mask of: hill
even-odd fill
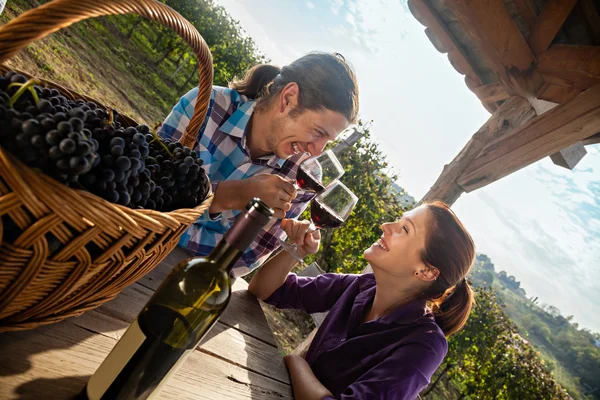
[[[562,384],[574,399],[600,399],[600,334],[591,332],[586,329],[579,329],[578,324],[572,322],[573,316],[564,317],[555,306],[544,304],[538,304],[537,298],[529,298],[514,276],[507,275],[505,271],[496,271],[493,262],[484,254],[478,254],[476,262],[471,273],[471,281],[476,286],[488,286],[494,290],[504,305],[504,310],[517,327],[521,336],[528,340],[539,353],[546,365],[552,372],[556,380]]]

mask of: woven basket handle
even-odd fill
[[[112,15],[128,14],[132,13],[138,14],[172,29],[192,47],[198,61],[199,69],[199,92],[192,117],[181,140],[182,144],[192,147],[197,139],[198,132],[205,118],[208,108],[212,89],[213,73],[212,56],[206,43],[194,26],[173,9],[155,0],[55,0],[24,13],[0,28],[0,63],[3,63],[33,41],[41,39],[56,31],[88,18]]]

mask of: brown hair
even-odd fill
[[[437,268],[441,273],[425,293],[426,298],[430,301],[436,322],[444,333],[448,337],[462,329],[468,318],[474,302],[473,291],[465,278],[469,271],[475,258],[475,245],[470,235],[449,206],[442,202],[437,201],[425,204],[428,210],[431,224],[428,230],[424,249],[422,253],[422,260],[427,265]]]
[[[299,104],[292,116],[297,115],[304,110],[319,110],[326,109],[341,113],[351,123],[356,121],[359,106],[358,93],[358,86],[355,74],[342,56],[336,53],[332,54],[315,52],[308,54],[281,68],[272,65],[264,64],[257,65],[250,69],[243,78],[230,83],[229,87],[235,90],[251,99],[258,99],[257,110],[265,108],[284,89],[286,85],[293,82],[297,83],[300,89]]]

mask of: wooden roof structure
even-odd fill
[[[600,0],[408,0],[409,8],[414,17],[425,26],[425,33],[438,51],[446,53],[452,66],[465,77],[465,83],[492,115],[451,162],[445,166],[440,176],[422,201],[441,200],[451,204],[463,193],[480,188],[545,157],[550,156],[555,164],[572,169],[586,153],[584,145],[600,143]]]

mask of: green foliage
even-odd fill
[[[211,0],[163,0],[163,2],[178,12],[192,24],[200,33],[210,48],[213,59],[214,73],[214,84],[224,86],[236,76],[240,76],[251,67],[259,63],[263,63],[268,61],[260,54],[254,42],[250,37],[244,36],[243,31],[238,22],[232,19],[222,6],[218,6]],[[190,49],[177,35],[167,28],[158,27],[153,44],[155,50],[162,55],[157,61],[161,62],[165,57],[171,55],[182,60]],[[187,72],[196,67],[194,58],[189,58]]]
[[[400,194],[392,189],[392,183],[397,177],[389,176],[385,172],[389,167],[385,157],[377,144],[370,139],[369,127],[360,122],[357,128],[363,132],[364,136],[353,146],[344,149],[338,157],[346,171],[341,181],[360,198],[350,217],[341,228],[321,231],[323,236],[321,251],[305,261],[309,263],[316,259],[318,263],[324,270],[341,273],[359,273],[366,265],[363,255],[364,250],[370,247],[381,235],[380,225],[385,222],[395,221],[401,217],[404,211],[398,198]],[[305,211],[304,218],[309,218],[309,212]]]
[[[504,311],[499,300],[491,289],[484,287],[476,288],[476,304],[464,329],[449,340],[449,350],[446,358],[432,379],[432,385],[421,394],[423,398],[431,399],[442,396],[448,399],[552,399],[568,399],[569,395],[554,379],[549,370],[539,358],[532,346],[518,334],[517,330]]]
[[[537,306],[537,298],[528,298],[524,290],[520,287],[520,283],[503,271],[494,274],[494,279],[490,282],[489,265],[493,265],[487,256],[479,254],[471,272],[471,280],[475,286],[492,286],[494,290],[506,305],[505,310],[518,329],[519,334],[531,342],[557,381],[561,383],[574,399],[600,399],[600,349],[596,344],[596,339],[599,335],[584,329],[579,329],[578,325],[572,322],[573,316],[563,317],[559,309],[550,305]]]

